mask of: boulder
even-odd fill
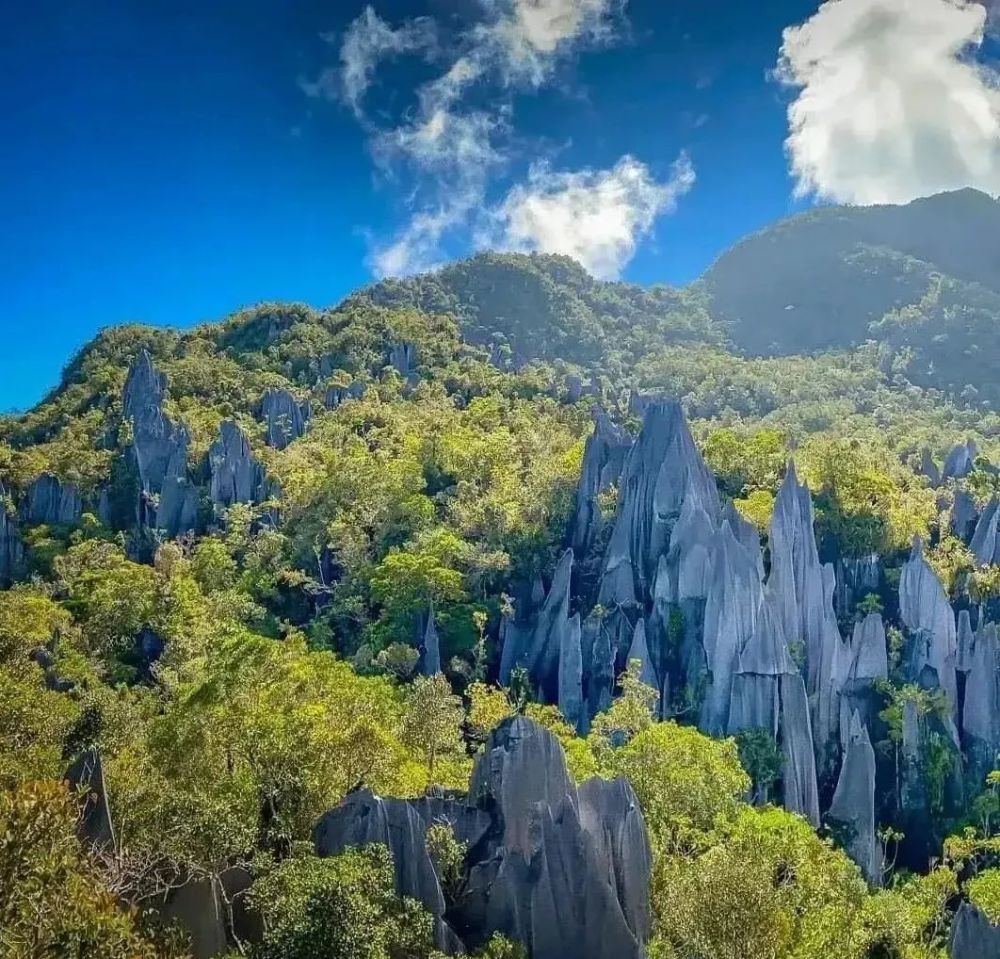
[[[270,447],[281,450],[286,448],[290,443],[304,435],[312,412],[308,404],[299,404],[291,393],[283,389],[270,389],[264,395],[261,402],[261,414],[266,424],[266,442]]]

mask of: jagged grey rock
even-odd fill
[[[853,616],[859,603],[869,594],[878,594],[882,576],[882,560],[876,552],[862,557],[841,557],[836,564],[836,578],[835,609],[838,616],[845,619]]]
[[[70,791],[79,793],[81,810],[77,825],[77,832],[80,838],[89,848],[113,853],[117,848],[107,793],[101,756],[96,747],[89,747],[68,768],[64,778]]]
[[[21,504],[21,520],[28,525],[46,524],[51,525],[72,525],[78,522],[82,514],[82,501],[79,490],[74,484],[63,484],[54,474],[46,473],[38,477],[30,483]]]
[[[941,582],[924,557],[922,541],[918,537],[914,542],[910,558],[903,568],[899,588],[900,614],[903,623],[910,634],[911,648],[908,665],[908,678],[926,688],[941,688],[948,696],[953,708],[957,708],[957,681],[956,677],[957,635],[955,616]]]
[[[713,545],[711,579],[704,611],[703,641],[708,672],[708,680],[699,722],[701,730],[715,736],[725,734],[728,727],[734,675],[739,654],[754,633],[759,609],[762,603],[762,589],[759,572],[759,547],[753,554],[738,541],[729,523],[723,522],[722,527],[716,532]]]
[[[338,855],[351,848],[359,848],[373,843],[384,844],[389,850],[393,859],[397,892],[402,896],[411,897],[422,903],[432,915],[440,919],[444,915],[445,901],[436,872],[426,846],[426,831],[428,825],[411,803],[401,799],[386,799],[376,796],[370,790],[361,790],[348,796],[342,804],[324,815],[314,828],[313,839],[317,855],[324,857]]]
[[[958,612],[956,669],[959,673],[967,674],[972,667],[975,644],[975,634],[972,627],[969,609],[963,609]]]
[[[832,830],[846,852],[859,867],[870,886],[880,886],[882,882],[883,856],[877,833],[875,810],[876,760],[868,732],[859,715],[855,712],[850,719],[846,740],[847,744],[839,777],[827,819]]]
[[[852,716],[857,716],[869,730],[876,721],[882,703],[875,684],[888,678],[888,659],[885,628],[882,616],[874,612],[855,624],[850,642],[841,647],[841,654],[837,659],[833,685],[839,701],[839,716],[840,744],[843,752],[849,748]]]
[[[743,516],[731,501],[727,501],[722,512],[723,521],[728,522],[736,538],[752,556],[756,557],[759,563],[760,578],[763,579],[764,573],[763,556],[761,548],[761,537],[757,527]]]
[[[17,523],[2,483],[0,483],[0,586],[7,584],[19,578],[24,570],[24,546]]]
[[[952,533],[964,542],[968,542],[976,527],[979,516],[979,510],[975,499],[968,490],[958,489],[955,493],[949,521]]]
[[[627,783],[588,783],[579,795],[568,774],[561,748],[552,733],[518,716],[495,729],[473,773],[469,800],[495,814],[496,835],[486,855],[471,865],[461,905],[462,927],[476,930],[474,946],[486,940],[491,933],[500,932],[524,944],[533,959],[563,959],[569,942],[579,959],[641,959],[648,931],[649,846],[640,810]]]
[[[431,603],[424,619],[424,626],[421,643],[421,672],[426,676],[433,676],[441,673],[440,640],[436,625],[436,621],[433,603]]]
[[[1000,498],[994,497],[986,507],[976,526],[970,545],[978,565],[984,566],[1000,564]]]
[[[1000,959],[1000,927],[993,925],[981,911],[969,902],[965,901],[960,905],[953,921],[950,942],[950,959]]]
[[[921,452],[921,460],[919,472],[927,478],[931,487],[936,487],[940,485],[941,481],[941,473],[940,469],[935,462],[929,449],[925,447]]]
[[[580,480],[577,488],[576,509],[573,522],[572,545],[577,555],[583,557],[590,551],[601,535],[605,522],[598,498],[613,487],[620,478],[626,457],[633,444],[632,437],[625,431],[615,425],[603,409],[594,408],[594,429],[586,443]]]
[[[285,449],[290,443],[304,435],[311,415],[309,404],[299,404],[291,393],[283,389],[270,389],[264,395],[261,402],[261,413],[266,425],[266,441],[269,446],[278,449]]]
[[[154,909],[166,925],[176,925],[188,935],[190,944],[190,953],[193,959],[214,959],[227,953],[228,949],[223,893],[218,878],[212,877],[190,877],[187,882],[166,894],[162,901],[154,901]]]
[[[418,351],[415,344],[405,341],[392,345],[389,354],[389,364],[394,367],[402,377],[409,378],[414,375],[418,364]]]
[[[636,660],[639,664],[639,678],[641,682],[659,691],[660,685],[652,663],[646,639],[645,621],[640,618],[636,623],[631,644],[627,656],[629,663]]]
[[[778,682],[781,704],[780,736],[784,761],[783,770],[783,803],[786,809],[804,816],[815,828],[820,824],[819,803],[814,745],[811,726],[810,712],[804,682],[800,674],[783,674]]]
[[[131,454],[137,472],[140,487],[136,518],[139,526],[152,526],[166,531],[168,535],[175,536],[194,527],[197,516],[197,491],[189,479],[187,466],[189,437],[183,426],[172,422],[162,410],[166,392],[166,379],[156,368],[149,353],[143,349],[133,362],[127,378],[123,396],[123,414],[131,423]]]
[[[660,399],[649,402],[638,440],[628,454],[620,481],[619,507],[607,549],[598,600],[604,607],[633,606],[648,599],[660,556],[667,548],[672,528],[680,514],[686,497],[694,490],[701,504],[713,520],[719,520],[720,508],[715,482],[694,442],[679,402]]]
[[[941,474],[942,481],[950,478],[959,479],[963,478],[973,471],[975,458],[979,454],[976,442],[970,439],[964,444],[959,444],[951,450],[946,458]]]
[[[1000,750],[1000,633],[996,624],[987,624],[980,629],[976,635],[965,687],[962,721],[970,781],[977,787],[982,787],[987,774],[995,768],[997,755]]]
[[[570,620],[567,629],[562,632],[558,666],[558,707],[566,721],[575,728],[580,729],[584,721],[582,628],[579,614],[575,614]]]
[[[356,381],[347,386],[332,386],[327,390],[325,395],[324,404],[328,410],[334,410],[348,400],[357,399],[364,395],[365,388],[363,382]]]
[[[224,509],[239,503],[252,504],[263,502],[267,497],[267,486],[263,468],[253,455],[247,437],[235,422],[227,420],[220,425],[220,436],[209,450],[209,459],[211,474],[211,499],[216,509]]]
[[[768,590],[773,594],[777,612],[789,644],[802,643],[805,651],[807,685],[810,695],[816,692],[824,660],[824,645],[829,636],[827,628],[828,613],[833,614],[827,599],[826,575],[820,563],[814,529],[814,509],[808,487],[798,481],[794,463],[790,462],[776,500],[771,523],[769,541],[771,560]]]

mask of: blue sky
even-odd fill
[[[184,327],[265,299],[295,299],[326,306],[369,280],[381,265],[412,269],[490,245],[562,251],[585,222],[620,236],[620,244],[579,247],[595,271],[644,283],[690,281],[736,238],[819,198],[855,202],[902,201],[940,187],[994,184],[996,99],[977,87],[984,111],[948,133],[951,150],[934,169],[901,159],[876,136],[850,162],[812,149],[829,128],[857,144],[857,90],[835,90],[842,111],[804,118],[799,153],[787,157],[788,107],[809,83],[828,82],[810,58],[843,55],[833,38],[840,10],[821,20],[817,0],[777,0],[764,4],[697,0],[375,0],[372,11],[347,0],[131,0],[56,0],[24,6],[0,33],[0,285],[4,334],[0,368],[0,410],[30,405],[55,383],[70,354],[103,326],[129,320]],[[993,48],[976,40],[975,5],[962,0],[907,0],[926,15],[857,24],[862,52],[909,30],[942,36],[936,17],[954,28],[958,46],[987,63]],[[489,135],[462,142],[489,148],[487,163],[425,153],[428,109],[442,108],[441,80],[460,60],[474,75],[442,104],[451,132],[473,117]],[[368,58],[370,86],[347,96],[341,48],[351,29],[369,55],[376,33],[400,55]],[[773,78],[786,26],[815,25],[791,51],[791,86]],[[939,55],[941,90],[974,81],[949,46]],[[834,0],[824,6],[862,15],[866,5],[900,11],[905,0]],[[447,206],[447,228],[414,234],[414,224]],[[905,82],[911,64],[896,54],[891,69]],[[550,21],[532,19],[531,6],[548,8]]]

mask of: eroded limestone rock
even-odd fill
[[[264,395],[261,402],[261,414],[265,422],[267,432],[266,441],[269,446],[278,449],[285,449],[290,443],[304,435],[311,415],[311,411],[308,404],[301,404],[285,389],[270,389]]]

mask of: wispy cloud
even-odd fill
[[[358,116],[362,116],[362,103],[380,63],[387,58],[417,51],[432,51],[436,44],[436,26],[431,18],[417,18],[406,22],[398,28],[393,28],[368,5],[358,18],[350,24],[340,43],[340,65],[326,69],[313,81],[302,81],[301,85],[306,94],[332,100],[343,99]],[[325,37],[328,42],[335,43],[338,38],[332,34]]]
[[[694,186],[696,175],[689,158],[682,154],[674,164],[671,175],[664,183],[656,181],[647,166],[630,156],[624,156],[612,169],[599,171],[555,172],[544,162],[532,168],[526,183],[516,186],[493,213],[493,230],[483,238],[488,245],[524,252],[534,251],[567,255],[577,260],[596,276],[616,280],[635,253],[638,242],[649,233],[657,217],[674,209],[679,198]]]
[[[670,182],[657,183],[643,164],[626,156],[612,170],[557,173],[542,161],[534,163],[526,183],[511,190],[499,208],[488,209],[494,181],[509,174],[513,140],[513,93],[537,90],[554,78],[559,67],[582,49],[615,42],[625,27],[624,0],[480,0],[481,19],[445,39],[445,30],[425,19],[390,26],[370,6],[344,33],[339,62],[305,87],[311,94],[341,99],[353,109],[369,135],[373,157],[382,171],[404,186],[409,219],[394,237],[374,245],[369,262],[379,276],[411,273],[437,265],[448,237],[463,236],[467,240],[488,236],[509,248],[556,250],[574,255],[603,275],[616,275],[658,214],[671,208],[691,168],[679,163]],[[441,74],[415,91],[415,102],[392,122],[380,123],[364,107],[380,62],[409,52],[443,63]],[[558,217],[550,229],[542,229],[542,216]],[[577,235],[576,246],[567,243],[569,232]]]
[[[974,58],[984,40],[988,12],[982,3],[965,0],[827,0],[809,21],[785,31],[778,76],[799,91],[789,110],[790,131],[786,146],[799,194],[857,204],[905,202],[923,195],[969,186],[1000,193],[1000,94],[996,74]]]

